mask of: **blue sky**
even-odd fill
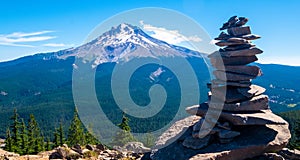
[[[218,0],[151,0],[147,1],[123,0],[92,0],[88,1],[80,0],[50,0],[46,1],[34,0],[8,0],[1,1],[0,10],[0,61],[4,61],[14,59],[23,56],[43,52],[56,51],[67,48],[79,46],[84,42],[89,34],[97,25],[110,17],[124,11],[142,7],[160,7],[174,10],[180,12],[193,19],[203,27],[211,37],[215,37],[220,33],[219,28],[230,16],[235,15],[248,17],[250,20],[248,23],[251,27],[254,34],[262,35],[262,38],[254,42],[259,47],[265,52],[259,57],[261,63],[274,63],[300,66],[300,54],[298,54],[300,21],[299,22],[300,12],[300,1],[296,0],[226,0],[222,1]]]

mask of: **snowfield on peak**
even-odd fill
[[[150,58],[169,57],[186,57],[190,56],[201,57],[202,55],[201,53],[182,47],[169,44],[168,43],[154,38],[150,36],[140,29],[139,27],[130,25],[131,24],[122,23],[116,27],[112,27],[111,29],[92,41],[88,43],[73,49],[66,54],[58,56],[60,58],[66,58],[70,56],[76,56],[77,58],[81,58],[85,61],[92,62],[93,64],[92,66],[93,68],[100,64],[108,62],[113,62],[128,61],[133,58],[152,57]]]

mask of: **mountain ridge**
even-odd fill
[[[72,77],[73,65],[76,59],[75,55],[71,56],[73,52],[76,48],[62,50],[55,52],[45,53],[41,53],[16,59],[8,62],[0,62],[0,94],[0,109],[0,114],[3,115],[0,119],[0,136],[5,134],[6,122],[11,114],[13,108],[18,108],[20,114],[22,119],[31,113],[35,114],[37,120],[42,124],[41,128],[44,130],[46,135],[52,135],[52,129],[58,126],[62,119],[68,126],[68,121],[71,117],[73,112],[74,106],[72,94]],[[265,75],[255,80],[260,85],[267,88],[268,94],[273,101],[270,105],[275,112],[281,112],[300,109],[300,89],[294,86],[298,80],[294,75],[300,75],[300,67],[295,67],[288,73],[290,67],[279,67],[277,70],[277,65],[271,66],[256,63],[256,65],[260,65]],[[186,57],[192,65],[198,77],[198,80],[202,87],[206,88],[206,83],[209,82],[209,78],[204,76],[202,69],[206,64],[204,59],[206,55],[179,46],[169,45],[176,48],[171,51],[178,50],[183,53],[186,52],[190,54]],[[103,90],[101,87],[110,86],[111,71],[115,65],[111,58],[106,64],[94,63],[95,66],[100,65],[97,69],[96,79],[105,79],[105,83],[99,84],[97,88]],[[148,75],[142,78],[145,82],[136,81],[132,83],[141,86],[149,85],[157,83],[166,84],[167,87],[170,82],[165,81],[170,77],[170,73],[162,72],[162,78],[166,78],[163,82],[156,79],[150,80],[151,74],[158,70],[160,66],[155,66],[146,70]],[[140,97],[139,94],[134,92],[136,101],[143,103],[148,100],[147,93],[141,92],[147,97]],[[206,98],[206,92],[203,88],[200,93]],[[282,88],[296,89],[294,93]],[[142,91],[144,89],[136,87],[132,90]],[[270,82],[277,88],[272,88]],[[112,111],[109,111],[110,114],[116,114]],[[292,106],[296,104],[293,108],[287,106]],[[136,123],[132,121],[132,126]],[[104,88],[108,91],[109,87]],[[108,95],[102,95],[104,98]],[[96,38],[94,42],[98,42]],[[202,56],[194,56],[199,54]],[[104,46],[99,46],[104,49]],[[273,73],[276,69],[276,74]],[[175,98],[174,101],[178,102]]]

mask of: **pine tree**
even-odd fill
[[[28,145],[27,153],[31,154],[33,153],[37,153],[41,151],[43,151],[44,141],[43,137],[42,137],[40,129],[36,120],[35,119],[33,114],[31,114],[30,117],[28,124],[28,141],[29,147]]]
[[[12,151],[18,153],[22,152],[21,151],[20,147],[21,145],[21,137],[20,133],[21,123],[19,121],[19,116],[17,112],[17,109],[14,109],[14,113],[12,117],[11,118],[12,122],[13,120],[13,124],[10,126],[12,131],[12,136],[11,134],[12,140]]]
[[[117,125],[120,127],[121,131],[118,131],[116,135],[113,139],[112,141],[112,145],[122,146],[129,142],[136,141],[136,140],[131,133],[130,134],[131,129],[128,123],[129,123],[129,118],[125,116],[125,112],[124,114],[123,112],[122,121],[120,124]]]
[[[58,147],[60,144],[60,140],[59,136],[58,129],[55,129],[54,136],[54,140],[53,141],[54,147]]]
[[[24,119],[20,120],[22,121],[21,130],[21,144],[20,149],[21,147],[22,153],[20,154],[25,154],[27,153],[28,141],[28,133],[27,128],[25,124]]]
[[[54,147],[62,146],[65,142],[64,133],[62,122],[61,121],[59,128],[56,128],[54,133],[54,137],[53,144],[54,142]]]
[[[95,145],[97,144],[101,144],[101,142],[95,137],[93,131],[91,123],[89,126],[88,124],[87,131],[85,133],[85,138],[86,144],[91,144]]]
[[[47,137],[46,147],[46,151],[50,151],[51,149],[50,139],[51,138]]]
[[[289,146],[287,147],[298,149],[300,149],[300,120],[299,120],[295,122],[292,122],[291,124],[292,128],[291,129],[292,137],[289,143]]]
[[[61,147],[65,142],[63,128],[62,123],[61,121],[60,126],[58,130],[59,136],[59,143]]]
[[[69,128],[68,135],[68,142],[70,146],[72,146],[76,144],[84,145],[85,144],[85,140],[84,129],[80,120],[78,116],[78,111],[76,107],[75,109],[73,119],[72,118],[71,124]]]
[[[5,144],[5,150],[9,151],[10,152],[14,151],[13,150],[13,141],[11,135],[10,129],[8,127],[6,133],[6,138],[5,142],[6,146]]]

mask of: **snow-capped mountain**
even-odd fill
[[[68,50],[67,54],[58,55],[59,58],[65,58],[71,56],[75,56],[78,58],[82,58],[91,62],[92,61],[94,66],[107,62],[112,62],[127,61],[131,59],[131,58],[148,57],[156,58],[161,57],[171,57],[178,56],[183,57],[192,56],[196,56],[200,57],[201,55],[199,52],[193,51],[186,48],[173,45],[169,44],[168,43],[154,38],[148,35],[139,28],[138,27],[123,23],[116,27],[112,27],[111,29],[92,41],[88,43],[73,49]]]

